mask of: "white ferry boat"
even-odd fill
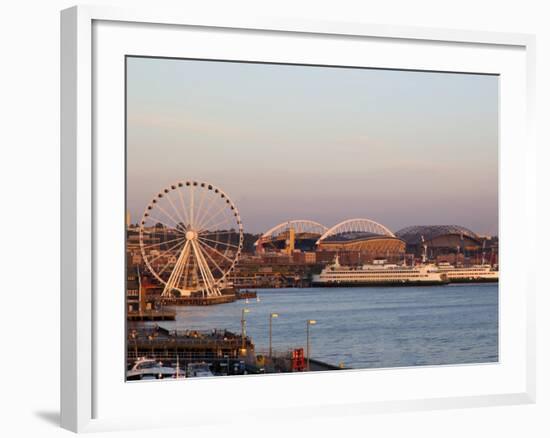
[[[426,285],[443,285],[449,282],[445,275],[434,265],[405,266],[385,263],[385,260],[378,260],[371,264],[356,268],[345,266],[341,266],[337,256],[334,263],[324,268],[320,274],[313,276],[312,286],[333,287],[366,286],[403,286]]]
[[[468,267],[457,267],[450,264],[449,262],[439,263],[437,267],[438,271],[447,276],[448,280],[453,283],[466,282],[498,282],[499,278],[499,271],[494,269],[488,264],[475,265]]]

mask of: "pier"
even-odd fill
[[[242,349],[243,341],[242,336],[226,330],[214,329],[210,331],[182,330],[171,330],[159,326],[152,328],[141,328],[130,331],[127,342],[128,360],[131,361],[144,356],[172,361],[178,358],[181,362],[222,360],[226,358],[238,358],[246,352],[247,354],[254,351],[254,346],[247,336],[244,341],[245,349]]]
[[[176,318],[176,312],[168,310],[156,310],[150,309],[152,310],[129,311],[127,315],[127,320],[130,321],[174,321]]]
[[[177,297],[173,296],[169,297],[157,297],[153,299],[158,306],[175,305],[202,306],[230,303],[237,300],[255,298],[257,297],[257,292],[250,290],[234,290],[230,293],[224,293],[219,296],[183,296]]]
[[[199,296],[171,297],[159,297],[155,299],[155,302],[161,305],[179,305],[200,306],[204,306],[227,303],[233,302],[237,300],[237,296],[234,294],[229,295],[199,297]]]

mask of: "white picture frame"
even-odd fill
[[[120,92],[120,54],[154,54],[163,46],[162,57],[177,49],[162,38],[177,38],[196,37],[191,57],[215,58],[219,45],[213,47],[219,32],[232,32],[236,49],[225,58],[257,60],[260,55],[240,55],[238,49],[255,51],[255,38],[274,48],[273,52],[261,55],[296,62],[301,60],[299,53],[277,53],[277,39],[309,39],[336,39],[335,45],[363,44],[400,46],[376,62],[389,68],[439,69],[437,62],[447,62],[449,71],[487,72],[501,74],[506,79],[502,84],[500,187],[503,287],[509,284],[516,294],[505,295],[501,308],[501,345],[504,357],[496,366],[426,367],[409,370],[366,370],[298,376],[252,377],[186,382],[186,391],[206,399],[215,391],[233,391],[240,387],[262,386],[262,390],[273,390],[273,406],[248,406],[243,415],[260,418],[276,405],[279,415],[302,419],[316,415],[334,415],[444,408],[529,403],[535,400],[535,281],[535,272],[514,253],[520,247],[533,247],[535,233],[521,234],[522,243],[514,233],[520,223],[535,228],[535,146],[532,134],[535,40],[531,35],[387,26],[359,23],[318,22],[306,20],[244,17],[229,21],[216,15],[198,16],[191,11],[133,10],[79,5],[61,12],[61,427],[78,432],[198,424],[207,419],[198,412],[187,416],[177,416],[177,410],[150,412],[150,417],[113,408],[142,393],[149,398],[157,388],[170,398],[182,393],[180,388],[170,384],[121,386],[112,383],[122,374],[122,356],[110,365],[121,368],[110,376],[105,370],[124,342],[124,336],[108,345],[101,321],[110,320],[118,334],[125,320],[119,308],[124,293],[109,306],[109,298],[100,295],[106,284],[119,282],[123,275],[112,262],[110,270],[104,268],[107,257],[104,242],[118,239],[124,219],[124,205],[120,203],[120,185],[124,172],[119,155],[107,163],[105,156],[118,150],[124,126],[118,126],[124,102]],[[313,394],[296,404],[284,406],[282,392],[290,379],[293,386]],[[120,222],[110,229],[110,218],[102,214],[109,207],[121,211]],[[368,397],[345,389],[368,383],[371,393]],[[403,49],[415,47],[419,50],[417,60],[406,60]],[[415,381],[422,385],[423,379],[434,380],[432,389],[429,384],[407,389],[407,382]],[[454,389],[437,383],[451,379],[457,379]],[[218,421],[230,421],[231,413],[219,412]],[[335,56],[336,47],[326,47],[324,56]],[[443,54],[441,59],[429,63],[434,51]],[[466,379],[479,386],[477,391],[460,381]],[[390,390],[387,381],[394,381],[399,388]],[[506,274],[505,267],[514,264],[514,272]],[[113,112],[106,122],[106,104]],[[313,392],[319,385],[327,390],[321,393]],[[139,40],[147,28],[148,39]],[[464,63],[461,56],[470,58],[470,64]],[[112,193],[105,188],[117,186]]]

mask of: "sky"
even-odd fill
[[[348,218],[369,218],[385,225],[394,232],[408,225],[458,224],[485,236],[498,234],[498,77],[486,75],[287,65],[130,57],[127,61],[127,206],[133,222],[137,222],[149,202],[160,189],[176,181],[194,179],[211,183],[224,190],[239,209],[245,232],[260,233],[277,224],[292,219],[312,219],[329,227]]]

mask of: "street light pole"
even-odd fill
[[[276,313],[270,313],[269,326],[269,358],[273,357],[272,356],[272,324],[273,318],[277,318],[279,315]]]
[[[246,349],[246,345],[245,341],[246,337],[246,323],[245,314],[250,312],[248,308],[243,308],[242,310],[241,323],[241,351],[243,354]]]
[[[310,340],[309,329],[310,325],[314,325],[316,324],[316,320],[307,320],[306,327],[306,335],[307,341],[306,345],[307,363],[307,371],[310,371]]]
[[[225,354],[227,355],[224,355],[225,360],[226,358],[226,375],[230,375],[229,371],[230,367],[229,360],[230,360],[229,358],[229,354]]]
[[[134,328],[131,332],[131,338],[133,339],[134,343],[134,348],[136,360],[138,359],[138,355],[137,338],[137,332]]]

